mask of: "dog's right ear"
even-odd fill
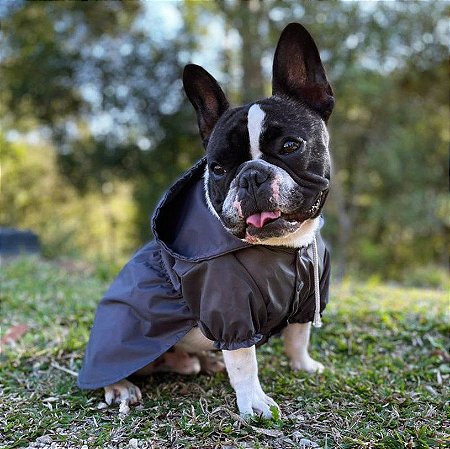
[[[201,137],[205,148],[206,148],[210,135],[220,116],[229,108],[229,104],[222,90],[213,76],[200,66],[193,64],[187,64],[183,73],[183,83],[185,91],[197,114],[198,124]]]

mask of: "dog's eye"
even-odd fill
[[[299,141],[295,140],[289,140],[285,141],[280,152],[282,153],[280,154],[290,154],[300,149],[304,146],[304,142],[303,140]]]
[[[226,172],[226,171],[223,167],[216,163],[212,163],[210,167],[211,171],[217,176],[223,176]]]

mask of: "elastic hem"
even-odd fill
[[[246,340],[238,342],[232,342],[214,341],[214,347],[219,350],[235,350],[244,348],[248,348],[255,345],[264,338],[262,334],[255,334],[254,336]]]
[[[312,323],[314,319],[314,314],[303,317],[290,319],[287,325],[292,324],[303,324],[311,322]],[[322,319],[323,315],[321,311],[320,314],[320,315]]]

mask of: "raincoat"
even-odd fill
[[[202,159],[169,189],[157,207],[152,220],[153,240],[140,249],[121,271],[99,304],[78,381],[80,388],[96,389],[122,380],[156,359],[173,346],[196,325],[217,349],[233,350],[263,343],[289,323],[302,323],[313,321],[315,309],[315,280],[320,289],[320,311],[322,312],[328,300],[328,287],[330,271],[329,255],[318,230],[316,234],[317,267],[314,275],[314,249],[312,244],[301,248],[278,247],[248,244],[228,233],[217,218],[208,210],[203,189],[203,175],[206,161]]]

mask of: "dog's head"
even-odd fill
[[[241,107],[231,108],[223,92],[214,78],[200,66],[190,64],[184,69],[183,81],[186,94],[196,110],[200,132],[207,154],[207,165],[205,173],[205,188],[208,205],[229,232],[250,243],[295,245],[295,238],[320,214],[328,192],[330,176],[330,161],[326,123],[334,105],[333,91],[328,81],[314,40],[305,28],[299,24],[292,23],[285,28],[278,43],[273,64],[273,96]]]

